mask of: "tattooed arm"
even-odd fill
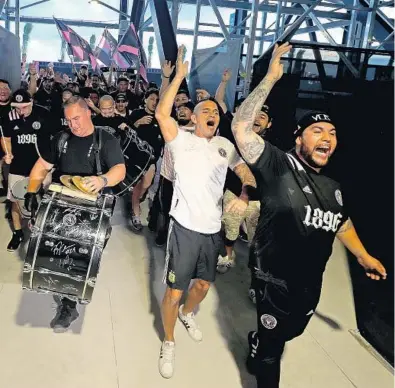
[[[253,127],[256,116],[261,109],[275,83],[283,76],[283,66],[280,62],[281,56],[287,53],[291,48],[287,42],[280,46],[276,46],[272,56],[272,60],[269,68],[268,73],[262,81],[248,97],[239,108],[232,122],[232,131],[241,153],[245,161],[250,164],[254,164],[258,159],[264,150],[265,144],[263,139],[253,131]]]
[[[245,162],[235,167],[233,171],[238,176],[242,183],[242,192],[239,198],[243,200],[248,202],[255,193],[257,185],[255,178],[250,169]]]
[[[386,277],[386,271],[384,267],[381,262],[373,257],[368,253],[360,240],[358,235],[352,222],[350,218],[349,217],[345,223],[342,226],[337,233],[336,236],[344,245],[357,259],[360,265],[365,269],[367,276],[374,280],[380,280],[380,278],[385,279]]]

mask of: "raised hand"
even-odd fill
[[[222,80],[222,82],[229,82],[230,78],[231,80],[232,74],[232,73],[230,69],[226,69],[223,73]]]
[[[176,69],[176,77],[181,78],[185,78],[188,74],[189,67],[189,63],[188,61],[184,62],[183,60],[184,56],[184,53],[186,49],[184,45],[181,45],[178,50],[177,60]]]
[[[173,72],[175,67],[176,66],[172,65],[170,61],[165,61],[162,66],[162,73],[164,77],[169,78]]]
[[[287,53],[292,49],[292,47],[288,42],[281,45],[276,44],[273,52],[272,57],[267,76],[275,80],[276,81],[280,80],[283,75],[283,66],[280,61],[281,61],[281,57]]]

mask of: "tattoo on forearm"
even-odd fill
[[[344,233],[349,230],[353,227],[353,224],[350,218],[348,218],[344,224],[342,226],[337,233]]]
[[[239,164],[234,170],[235,173],[239,178],[244,186],[249,186],[256,187],[256,181],[254,177],[254,176],[249,168],[246,164]]]
[[[260,156],[264,149],[264,141],[260,136],[253,132],[253,125],[257,114],[261,108],[275,83],[275,81],[269,78],[264,78],[254,91],[251,93],[238,110],[232,122],[232,130],[240,150],[245,160],[250,163],[254,163]]]

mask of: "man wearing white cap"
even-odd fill
[[[8,188],[8,198],[12,203],[12,218],[14,230],[12,238],[7,247],[10,252],[15,251],[23,240],[23,234],[21,224],[21,212],[18,204],[18,200],[13,194],[13,188],[20,182],[26,179],[39,156],[36,145],[38,136],[44,145],[49,139],[51,131],[57,130],[59,126],[59,121],[53,122],[48,110],[39,106],[33,106],[33,101],[31,95],[25,89],[20,89],[13,93],[11,100],[12,109],[7,116],[3,119],[2,128],[3,141],[1,143],[5,156],[5,162],[10,165],[9,181]]]

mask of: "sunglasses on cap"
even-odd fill
[[[116,99],[116,103],[126,103],[126,100],[124,99]]]

